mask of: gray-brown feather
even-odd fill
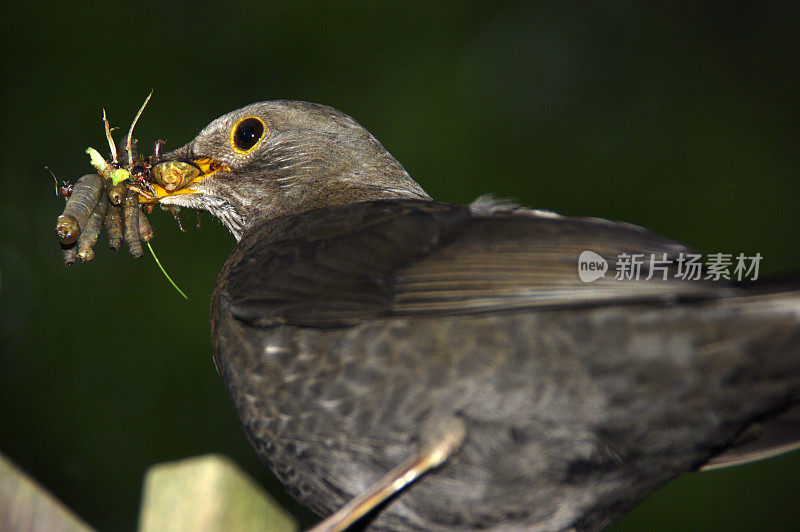
[[[606,525],[667,480],[699,466],[731,445],[752,423],[800,400],[800,297],[797,293],[749,298],[734,289],[697,283],[677,298],[681,284],[647,292],[623,281],[581,294],[581,281],[575,280],[556,305],[541,304],[536,276],[522,273],[514,287],[528,289],[524,305],[495,303],[489,313],[466,297],[447,301],[443,286],[459,294],[463,279],[482,280],[494,293],[499,257],[507,257],[518,271],[521,257],[535,257],[557,241],[563,244],[563,261],[544,262],[563,275],[578,262],[569,235],[589,235],[588,241],[607,253],[630,248],[675,252],[685,248],[638,229],[603,222],[524,216],[488,220],[452,205],[390,202],[350,207],[350,218],[334,207],[268,223],[246,234],[221,273],[213,302],[215,357],[249,438],[262,457],[297,497],[322,514],[331,512],[411,454],[419,425],[432,413],[456,414],[467,422],[468,437],[462,449],[443,469],[424,478],[382,512],[371,526],[375,529],[441,530],[529,526],[533,529],[596,528]],[[407,312],[396,299],[408,290],[408,279],[390,272],[433,271],[438,275],[426,278],[438,298],[426,311]],[[514,223],[516,247],[493,243],[504,222]],[[475,254],[480,246],[491,246],[492,264]],[[448,283],[445,265],[450,265],[455,283]],[[453,312],[464,304],[468,313]],[[364,291],[352,297],[354,286]]]
[[[476,214],[470,206],[403,200],[336,206],[309,212],[301,217],[279,218],[258,226],[249,234],[243,260],[233,264],[229,284],[232,311],[237,318],[263,325],[277,322],[311,326],[330,326],[376,316],[393,315],[418,315],[497,311],[536,307],[634,301],[645,299],[667,301],[713,297],[736,293],[736,288],[720,283],[682,281],[672,267],[665,281],[659,273],[646,281],[649,272],[644,267],[639,278],[617,279],[614,271],[619,254],[639,253],[643,257],[675,261],[679,253],[691,253],[691,249],[631,225],[587,219],[504,213],[489,215]],[[604,278],[588,283],[578,277],[578,256],[587,249],[607,258],[610,270]]]

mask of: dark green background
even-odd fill
[[[435,199],[466,202],[487,191],[569,215],[591,215],[631,221],[709,252],[762,253],[764,274],[800,269],[800,10],[797,2],[737,8],[721,3],[681,9],[612,2],[590,5],[455,2],[402,4],[302,2],[285,7],[253,1],[241,4],[152,2],[126,8],[107,1],[72,6],[61,3],[4,6],[0,34],[2,49],[0,251],[0,451],[10,456],[95,526],[107,530],[132,529],[136,523],[142,476],[151,464],[214,451],[230,455],[263,483],[272,482],[248,447],[211,361],[207,304],[215,276],[235,242],[218,223],[205,216],[201,231],[193,228],[194,213],[184,214],[185,235],[164,212],[151,216],[161,260],[190,297],[188,304],[175,295],[148,257],[138,261],[107,250],[103,239],[94,262],[65,268],[52,233],[62,205],[43,166],[50,165],[60,177],[73,179],[89,171],[86,146],[104,147],[100,108],[106,107],[113,123],[125,129],[149,89],[156,89],[136,135],[147,145],[162,137],[172,149],[189,140],[214,117],[254,101],[289,97],[329,104],[352,115],[376,135]],[[790,529],[800,523],[800,455],[796,454],[732,470],[684,476],[641,505],[616,529]]]

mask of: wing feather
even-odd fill
[[[679,300],[718,297],[735,289],[710,283],[677,279],[674,264],[679,254],[693,253],[687,247],[631,225],[589,218],[572,218],[522,213],[477,213],[466,206],[416,201],[385,201],[322,209],[290,219],[266,222],[245,235],[223,271],[229,272],[226,288],[234,317],[263,327],[281,323],[323,327],[352,325],[360,320],[389,315],[427,315],[515,310],[541,307],[652,301],[668,303]],[[591,250],[607,260],[610,267],[604,278],[588,283],[578,277],[578,257],[583,250]],[[639,279],[616,279],[617,258],[624,253],[641,255],[642,267]],[[647,281],[649,257],[674,261],[665,281],[660,272]]]

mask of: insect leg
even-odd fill
[[[126,144],[126,150],[128,162],[126,163],[129,165],[133,165],[135,160],[134,155],[134,151],[132,145],[133,139],[132,137],[134,128],[144,109],[148,103],[151,98],[153,93],[151,91],[139,109],[131,125],[127,135]]]
[[[163,152],[163,148],[165,141],[159,139],[155,142],[153,150],[153,154],[150,158],[150,165],[154,165],[160,161],[161,161]]]
[[[103,110],[103,119],[106,137],[107,139],[112,157],[112,163],[118,163],[118,156],[115,144],[111,133],[111,129],[108,121],[105,108]]]
[[[178,211],[176,210],[174,206],[170,205],[166,206],[173,217],[176,221],[181,232],[185,232],[185,230],[182,225]]]

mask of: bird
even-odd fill
[[[692,248],[631,224],[595,218],[568,217],[485,196],[465,205],[433,200],[376,138],[350,116],[325,105],[282,100],[251,104],[215,119],[187,144],[163,156],[169,168],[155,186],[159,203],[206,210],[221,221],[238,242],[219,273],[211,300],[211,331],[214,361],[251,446],[293,496],[325,518],[319,530],[341,530],[354,523],[369,530],[597,530],[611,524],[663,484],[686,472],[744,462],[796,448],[800,442],[800,284],[793,281],[748,284],[685,274]],[[593,259],[593,279],[580,276],[583,252]],[[637,257],[644,259],[634,273],[625,269]]]

